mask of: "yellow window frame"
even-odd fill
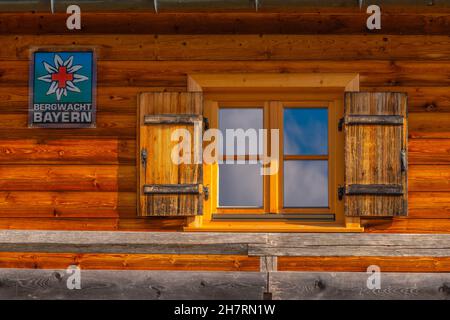
[[[218,210],[217,205],[217,165],[204,165],[204,184],[210,188],[210,198],[204,202],[204,212],[202,216],[189,218],[189,223],[185,230],[194,231],[253,231],[276,232],[359,232],[363,231],[358,218],[343,217],[343,202],[337,200],[337,185],[343,183],[344,168],[343,149],[343,134],[337,131],[338,121],[343,115],[343,91],[359,91],[359,76],[355,74],[299,74],[298,81],[293,73],[287,79],[283,74],[269,75],[264,80],[261,74],[229,74],[224,77],[212,74],[209,82],[207,74],[188,76],[188,91],[195,91],[201,90],[204,94],[204,116],[209,119],[212,127],[217,127],[217,113],[220,106],[248,107],[255,104],[261,106],[269,116],[264,118],[264,128],[280,128],[280,155],[279,174],[264,177],[264,208],[249,209],[248,213],[255,214],[271,213],[275,216],[279,215],[284,217],[276,221],[246,221],[237,219],[233,221],[215,221],[212,216],[217,213],[234,214],[243,213],[242,208],[227,208],[223,210]],[[329,205],[328,212],[335,213],[335,222],[305,221],[293,221],[286,218],[289,214],[298,213],[324,213],[324,208],[282,208],[282,193],[283,179],[282,174],[284,156],[283,152],[282,111],[284,107],[306,106],[310,107],[314,105],[324,107],[325,102],[329,110],[329,152],[328,157],[333,160],[329,163]],[[244,82],[244,87],[238,87]]]

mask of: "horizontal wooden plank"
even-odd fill
[[[97,109],[99,113],[109,114],[112,113],[116,114],[135,115],[137,111],[137,96],[140,92],[185,91],[186,89],[186,83],[184,82],[183,87],[160,87],[138,86],[131,86],[125,85],[118,87],[114,86],[110,87],[97,87]],[[26,114],[28,110],[28,82],[24,87],[12,86],[0,86],[0,114]]]
[[[0,281],[3,285],[0,289],[0,299],[7,299],[52,299],[109,299],[200,299],[204,300],[213,299],[255,300],[262,299],[266,286],[267,273],[233,271],[229,272],[185,271],[186,272],[172,271],[100,270],[82,270],[82,290],[67,290],[67,283],[68,274],[63,270],[0,269]]]
[[[447,300],[448,296],[447,290],[450,279],[450,274],[446,273],[421,274],[419,273],[381,273],[381,289],[369,289],[367,285],[368,276],[366,272],[343,272],[333,273],[319,272],[315,273],[311,272],[276,272],[269,274],[270,287],[273,299],[374,299],[378,300],[383,299],[398,299],[402,300],[419,299]]]
[[[450,139],[409,139],[408,144],[408,162],[410,166],[416,164],[450,164]]]
[[[332,234],[318,233],[274,233],[268,235],[267,241],[267,245],[273,247],[303,247],[326,246],[334,247],[362,245],[362,247],[369,246],[382,247],[380,246],[390,247],[397,246],[407,248],[415,247],[418,248],[436,248],[445,249],[449,248],[450,235],[411,234],[366,234],[368,233],[352,234],[336,233]]]
[[[93,136],[119,136],[123,138],[136,138],[136,114],[127,114],[101,113],[97,113],[96,128],[75,129],[78,135]],[[27,113],[21,113],[19,114],[2,114],[0,118],[0,138],[5,139],[19,137],[48,137],[55,133],[55,129],[29,128],[27,127],[28,115]],[[59,137],[72,137],[74,133],[74,129],[60,129],[57,131]]]
[[[183,272],[175,271],[101,270],[85,270],[81,272],[82,276],[81,286],[83,290],[67,290],[66,282],[69,276],[64,270],[54,270],[0,269],[0,279],[3,284],[0,290],[0,298],[5,299],[144,299],[173,300],[194,299],[207,300],[211,299],[256,300],[263,299],[263,292],[271,291],[273,299],[384,299],[447,299],[448,282],[450,281],[450,273],[381,273],[381,289],[368,289],[367,284],[367,272],[272,272],[268,274],[264,272],[243,272],[235,271],[229,272],[187,271]]]
[[[63,253],[27,252],[0,252],[0,268],[54,269],[64,269],[71,265],[77,265],[84,270],[176,270],[235,271],[259,271],[259,257],[216,255],[168,255],[146,254],[83,254]],[[450,258],[426,257],[416,257],[412,258],[404,257],[278,257],[278,271],[294,271],[365,272],[370,265],[378,265],[383,272],[450,272]]]
[[[366,233],[387,233],[392,234],[396,233],[400,234],[409,233],[425,233],[429,234],[438,233],[450,233],[450,219],[426,219],[410,218],[404,217],[406,218],[395,218],[391,219],[374,221],[375,220],[362,220],[362,224],[364,225]]]
[[[323,272],[366,272],[368,267],[372,265],[378,265],[382,272],[416,272],[420,273],[427,272],[450,272],[450,257],[363,257],[278,257],[278,271],[310,271]]]
[[[294,57],[301,57],[305,60],[327,59],[332,60],[414,59],[429,60],[447,60],[450,53],[448,36],[412,35],[263,35],[161,35],[156,37],[152,35],[69,35],[62,37],[58,35],[50,35],[40,38],[39,46],[51,46],[57,44],[63,46],[95,46],[100,60],[129,60],[131,56],[133,60],[290,60]],[[37,43],[35,37],[30,35],[1,35],[0,42],[8,44],[0,48],[0,60],[28,60],[30,48]],[[353,49],[358,46],[357,52]]]
[[[180,243],[174,244],[157,243],[149,244],[112,243],[104,244],[95,244],[91,245],[85,244],[63,244],[59,243],[51,244],[33,244],[29,243],[23,244],[0,243],[0,252],[36,252],[40,251],[44,252],[63,253],[69,252],[72,253],[93,253],[126,254],[182,254],[199,255],[203,254],[222,255],[247,255],[247,244],[184,244]]]
[[[123,231],[146,231],[144,232],[153,231],[161,231],[165,232],[172,231],[183,231],[183,229],[187,224],[185,217],[153,217],[149,218],[137,217],[120,217],[118,221],[117,229]]]
[[[349,195],[369,195],[367,194],[374,195],[403,195],[403,185],[396,185],[374,184],[365,184],[367,185],[359,184],[352,184],[345,187],[345,193]]]
[[[159,232],[149,233],[138,232],[134,233],[121,232],[15,231],[2,230],[0,234],[0,251],[7,252],[91,253],[189,254],[234,254],[256,256],[426,256],[446,257],[450,255],[450,235],[404,234],[383,235],[385,234],[319,233],[208,233],[182,232],[175,237],[170,233]]]
[[[107,230],[109,231],[114,230],[118,230],[118,218],[62,218],[58,217],[46,218],[40,218],[28,217],[24,218],[10,217],[0,217],[0,229],[7,229],[30,230],[95,230],[100,231]]]
[[[334,73],[360,73],[360,85],[363,91],[385,91],[408,92],[410,107],[419,109],[422,103],[428,103],[435,102],[438,106],[447,107],[449,102],[448,93],[450,66],[450,61],[446,60],[441,61],[389,60],[358,60],[348,64],[330,60],[244,61],[234,61],[226,60],[218,62],[214,61],[119,61],[99,60],[97,64],[98,74],[97,80],[98,86],[98,104],[101,110],[109,107],[106,102],[110,101],[110,104],[125,103],[127,99],[119,100],[126,92],[130,93],[137,88],[142,87],[141,91],[145,91],[145,87],[153,91],[180,90],[186,86],[186,75],[196,73],[228,73],[233,72],[266,73],[309,73],[313,72]],[[0,93],[3,87],[17,87],[20,91],[4,91],[3,96],[13,95],[17,97],[28,85],[28,77],[29,61],[0,61],[0,72],[2,81],[0,85]],[[108,87],[117,87],[109,93],[114,99],[108,100],[108,95],[104,92],[109,91]]]
[[[450,113],[439,113],[437,117],[435,113],[409,113],[408,118],[408,125],[409,137],[414,138],[443,138],[450,139]]]
[[[120,191],[135,192],[136,188],[136,171],[135,166],[127,165],[122,166],[114,165],[0,165],[0,191],[111,191]]]
[[[83,270],[176,270],[193,271],[197,270],[212,271],[259,271],[259,257],[253,257],[234,255],[169,255],[147,254],[100,254],[96,253],[88,254],[32,252],[0,252],[0,268],[54,269],[65,269],[70,265],[77,265]]]
[[[443,218],[450,219],[450,192],[410,192],[408,195],[408,216],[412,218]]]
[[[53,244],[58,243],[92,245],[101,243],[108,244],[145,244],[149,245],[162,244],[170,244],[174,245],[179,244],[235,244],[258,243],[266,243],[268,234],[262,233],[244,233],[196,232],[186,232],[174,234],[165,232],[118,232],[58,231],[40,231],[0,230],[0,243],[21,244]],[[145,219],[157,222],[159,218]]]
[[[181,231],[186,224],[185,218],[164,218],[152,217],[151,219],[135,218],[131,217],[127,218],[97,218],[93,217],[87,218],[65,218],[61,217],[41,218],[28,217],[24,218],[14,217],[0,217],[0,229],[5,230],[11,229],[12,230],[72,230],[93,231],[115,231],[119,230],[124,231],[146,231],[162,231],[166,232]]]
[[[83,12],[83,34],[183,34],[256,34],[265,33],[274,34],[278,33],[285,34],[331,34],[380,33],[379,30],[367,30],[366,25],[367,16],[364,10],[349,12],[343,12],[334,7],[331,11],[327,8],[311,10],[303,7],[301,13],[288,12],[274,13],[266,12],[250,13],[246,12],[232,13],[175,13],[127,12],[126,14],[110,12]],[[390,34],[442,34],[446,35],[447,27],[450,23],[450,18],[447,12],[436,12],[440,9],[434,8],[435,13],[417,12],[407,12],[408,8],[404,8],[405,12],[389,12],[389,8],[383,5],[383,27],[382,32]],[[70,30],[58,30],[66,24],[67,15],[63,13],[52,14],[45,12],[33,13],[26,12],[22,13],[1,13],[3,22],[0,26],[0,34],[71,34]]]
[[[427,256],[446,257],[450,256],[450,247],[445,249],[438,249],[430,248],[426,249],[413,247],[414,248],[406,248],[398,247],[390,248],[382,246],[370,246],[348,245],[344,247],[339,247],[331,245],[303,247],[273,247],[249,244],[249,255],[264,256],[314,256],[318,257],[325,256],[402,256],[400,257],[407,256],[413,257],[418,256]]]
[[[32,191],[28,192],[16,191],[4,191],[0,193],[0,217],[72,217],[81,218],[132,216],[136,215],[136,194],[132,192],[40,192]]]
[[[97,83],[100,95],[102,95],[102,87],[107,86],[128,86],[135,87],[144,86],[160,88],[161,92],[166,87],[183,87],[186,83],[186,74],[178,73],[172,71],[167,73],[158,72],[159,67],[155,70],[147,68],[147,64],[143,64],[141,70],[135,64],[125,61],[115,61],[114,65],[106,61],[98,61],[97,66]],[[1,87],[15,86],[20,87],[24,87],[28,86],[28,70],[30,66],[28,61],[17,61],[0,61],[0,77],[2,80]],[[103,97],[97,102],[102,107],[105,100]],[[127,90],[124,87],[122,92]]]
[[[87,137],[80,135],[74,138],[72,129],[72,138],[61,138],[58,131],[49,132],[46,137],[39,139],[26,138],[20,139],[0,139],[0,164],[4,165],[9,164],[13,165],[26,164],[89,164],[93,165],[108,164],[135,164],[136,154],[136,141],[132,139],[124,139],[116,137],[97,138]]]
[[[408,168],[408,190],[411,192],[422,192],[439,191],[450,192],[450,165],[410,165]]]

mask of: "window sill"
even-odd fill
[[[192,224],[184,228],[184,231],[197,232],[195,231],[202,232],[249,232],[316,232],[325,233],[329,232],[336,233],[353,233],[364,232],[364,228],[360,226],[353,224],[348,225],[332,223],[324,224],[308,224],[300,222],[296,223],[292,222],[258,222],[258,223],[247,221],[249,222],[236,222],[214,221],[212,222],[202,223],[199,225]]]

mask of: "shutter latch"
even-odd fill
[[[148,149],[144,148],[142,149],[141,150],[141,161],[144,172],[144,177],[146,172],[147,161],[148,155],[147,150]]]
[[[344,120],[345,122],[344,117],[343,117],[339,119],[338,126],[338,130],[341,131],[343,130],[344,122]]]
[[[338,189],[338,199],[341,200],[342,200],[345,194],[345,186],[339,186]]]
[[[401,170],[402,172],[406,172],[407,168],[407,163],[406,150],[404,149],[402,149],[400,154],[401,158]]]

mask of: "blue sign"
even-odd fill
[[[71,52],[67,51],[56,52],[42,51],[37,51],[33,53],[31,68],[29,117],[29,127],[80,128],[91,127],[95,127],[96,119],[95,89],[96,87],[94,55],[94,51],[75,51]]]

